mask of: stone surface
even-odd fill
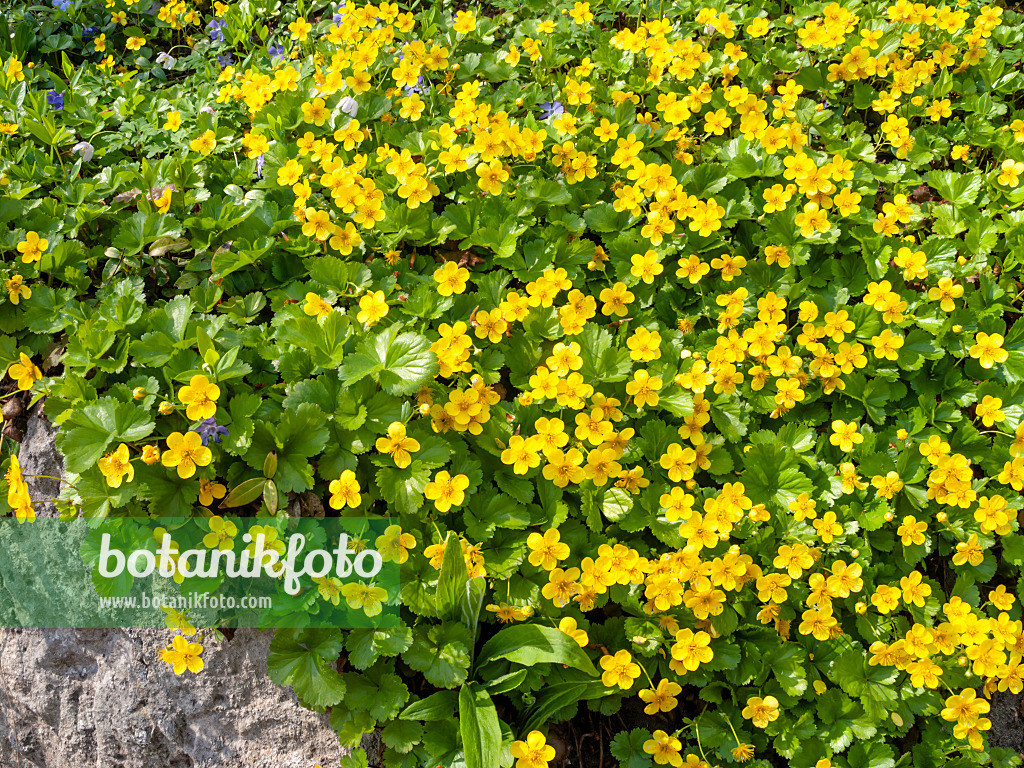
[[[1022,717],[1021,707],[1024,702],[1024,696],[1007,692],[997,692],[992,695],[990,712],[988,716],[992,723],[992,727],[989,733],[990,746],[1001,747],[1012,749],[1020,753],[1024,753],[1024,717]]]
[[[32,500],[56,499],[61,489],[60,481],[49,478],[62,478],[64,474],[64,460],[56,448],[54,439],[59,429],[42,415],[40,406],[36,406],[29,415],[24,436],[20,446],[18,458],[25,475],[41,475],[47,477],[25,477]],[[35,501],[34,506],[38,517],[55,517],[59,515],[56,505],[46,501]]]
[[[238,629],[229,640],[204,642],[204,672],[176,676],[157,653],[174,635],[167,630],[78,629],[0,630],[0,767],[5,768],[311,768],[318,763],[325,768],[336,768],[344,752],[325,715],[302,709],[292,691],[272,683],[267,672],[267,656],[272,633]],[[18,456],[26,473],[62,477],[64,464],[53,439],[58,430],[34,409],[29,418]],[[61,486],[58,480],[27,478],[33,499],[55,498]],[[56,505],[36,502],[37,516],[57,515]],[[45,560],[39,567],[61,567],[59,563]]]
[[[173,633],[159,630],[0,630],[0,767],[21,768],[312,768],[317,763],[326,768],[336,768],[344,752],[325,716],[300,708],[291,690],[277,686],[268,678],[266,658],[272,633],[239,629],[229,641],[204,643],[204,671],[177,676],[156,654]]]

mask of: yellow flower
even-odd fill
[[[167,116],[164,125],[162,126],[164,130],[168,130],[175,132],[180,129],[182,122],[181,114],[177,111],[171,111]]]
[[[635,372],[633,381],[626,383],[627,394],[633,397],[636,408],[642,408],[646,406],[657,406],[660,399],[658,392],[662,387],[662,380],[657,377],[652,377],[646,369],[642,369]]]
[[[779,702],[774,696],[760,697],[756,696],[748,699],[747,703],[741,714],[744,719],[749,719],[755,727],[764,728],[771,722],[775,721],[779,716]]]
[[[186,416],[190,419],[196,421],[204,420],[216,415],[217,407],[216,402],[220,395],[220,388],[209,381],[205,375],[196,375],[191,378],[189,385],[183,386],[179,391],[179,398],[186,406]]]
[[[1008,352],[1002,348],[1004,337],[997,333],[989,334],[980,331],[975,338],[975,344],[969,348],[969,353],[972,358],[979,360],[981,367],[988,369],[997,363],[1004,363],[1008,358]]]
[[[16,247],[17,251],[22,254],[22,262],[27,264],[41,260],[42,253],[46,251],[49,245],[48,240],[40,238],[37,232],[33,231],[28,231],[24,240],[18,243]]]
[[[329,303],[316,294],[310,292],[305,294],[305,303],[303,307],[304,314],[321,318],[329,316],[334,310],[330,303]]]
[[[874,348],[874,354],[876,358],[882,358],[893,361],[899,360],[899,349],[903,347],[905,342],[903,337],[892,333],[889,329],[885,329],[879,335],[871,337],[871,342]]]
[[[609,654],[601,657],[600,664],[603,671],[602,676],[602,684],[608,687],[618,687],[624,690],[631,688],[634,680],[641,675],[641,667],[632,661],[631,654],[625,650],[620,650],[614,656]]]
[[[126,42],[126,48],[130,51],[136,51],[142,48],[147,42],[145,38],[134,36],[130,36]]]
[[[17,57],[12,57],[8,62],[5,70],[7,78],[16,82],[24,81],[25,77],[23,72],[24,66],[22,62]]]
[[[647,715],[654,715],[660,712],[669,712],[677,706],[678,702],[676,696],[683,690],[681,685],[662,678],[656,688],[641,690],[638,695],[646,705],[644,710]]]
[[[833,432],[829,439],[831,444],[838,447],[845,452],[849,452],[853,450],[855,444],[859,444],[863,442],[864,438],[857,430],[857,424],[853,422],[848,423],[841,420],[834,420],[831,425]]]
[[[401,525],[389,525],[381,536],[376,538],[375,545],[384,562],[396,562],[403,565],[408,559],[408,550],[416,546],[416,538],[411,534],[402,532]]]
[[[289,24],[288,28],[290,32],[290,37],[292,40],[305,41],[312,27],[310,23],[304,19],[300,18]]]
[[[510,175],[504,165],[498,158],[488,163],[479,163],[476,167],[475,171],[479,178],[478,183],[478,187],[488,193],[495,196],[501,194],[503,187],[503,183],[509,179]]]
[[[472,11],[467,12],[460,11],[456,15],[456,19],[452,28],[457,32],[461,34],[467,34],[475,30],[476,26],[476,18]]]
[[[364,323],[371,327],[388,315],[389,308],[383,291],[376,291],[364,294],[359,301],[359,306],[360,310],[357,316],[357,321]]]
[[[983,426],[991,427],[998,422],[1005,421],[1006,417],[1005,413],[1001,409],[1003,403],[1002,399],[986,395],[981,402],[976,405],[976,416],[982,419]]]
[[[387,437],[381,437],[376,440],[375,446],[378,451],[392,456],[398,469],[408,467],[411,463],[411,454],[421,449],[418,441],[406,435],[406,426],[400,422],[394,422],[388,426]]]
[[[644,752],[652,756],[657,764],[662,765],[668,764],[676,768],[684,765],[680,753],[682,746],[680,740],[661,729],[654,731],[651,739],[645,741],[643,746]]]
[[[434,272],[433,278],[438,285],[437,290],[441,296],[449,296],[453,294],[462,294],[465,290],[469,275],[468,269],[459,266],[454,261],[448,261]]]
[[[452,477],[446,470],[441,470],[435,475],[434,479],[425,486],[424,493],[426,498],[434,501],[435,507],[442,513],[446,512],[454,506],[459,506],[463,503],[466,490],[469,486],[469,480],[466,475],[458,474]]]
[[[326,108],[326,102],[321,98],[316,98],[311,102],[306,102],[301,105],[301,109],[304,121],[313,124],[318,127],[324,125],[331,113]]]
[[[564,617],[559,622],[558,629],[573,639],[581,647],[586,647],[589,643],[589,637],[585,630],[578,628],[576,619],[569,617]]]
[[[569,546],[560,540],[560,533],[557,529],[551,528],[543,534],[536,532],[529,534],[527,541],[527,545],[530,550],[529,561],[531,565],[542,567],[549,571],[556,567],[559,561],[563,560],[569,556],[570,552]]]
[[[341,474],[339,479],[332,480],[328,487],[331,494],[329,502],[332,509],[342,509],[347,506],[354,508],[360,507],[361,501],[360,493],[361,489],[353,470],[344,470]]]
[[[539,731],[534,730],[528,734],[525,741],[515,740],[511,746],[511,754],[516,760],[516,768],[547,768],[550,761],[554,760],[556,752],[554,748],[546,743],[544,735]]]
[[[646,284],[652,284],[656,276],[662,274],[664,267],[660,262],[660,258],[656,252],[652,250],[648,250],[645,254],[634,254],[631,258],[631,275],[638,277]]]
[[[19,362],[10,364],[7,373],[11,379],[17,382],[18,389],[22,391],[27,391],[32,389],[35,381],[42,378],[42,374],[40,370],[25,353],[20,353]]]
[[[196,151],[205,156],[210,155],[216,147],[216,133],[212,130],[208,130],[191,141],[189,146],[192,151]]]
[[[897,528],[897,534],[901,539],[901,543],[905,546],[918,545],[924,543],[926,539],[925,532],[927,529],[927,522],[923,521],[918,521],[913,515],[908,515],[903,518],[902,524]]]
[[[18,305],[21,298],[29,299],[33,292],[25,285],[23,276],[19,275],[14,275],[4,282],[11,304]]]
[[[161,462],[164,466],[177,468],[177,472],[180,478],[185,479],[191,478],[195,474],[197,466],[208,466],[212,460],[212,452],[209,448],[202,445],[202,437],[196,432],[190,431],[186,433],[173,432],[166,439],[168,449],[161,454]]]
[[[203,478],[200,482],[199,501],[202,506],[208,507],[212,505],[215,499],[220,499],[224,498],[227,492],[227,488],[223,484]]]
[[[356,582],[351,582],[346,584],[341,588],[341,592],[350,608],[354,610],[361,610],[369,617],[378,616],[382,611],[383,603],[387,598],[387,590],[373,585],[366,585]]]
[[[131,482],[134,477],[134,469],[129,459],[129,450],[127,444],[121,443],[116,450],[105,455],[98,461],[99,468],[109,486],[115,488],[120,487],[123,479],[127,477],[127,482]]]
[[[238,529],[235,523],[218,516],[214,516],[209,519],[210,532],[205,535],[203,539],[203,545],[210,549],[219,549],[225,551],[230,551],[233,547],[233,539],[238,534]]]
[[[200,656],[203,651],[203,646],[198,643],[191,643],[187,641],[180,635],[174,635],[171,644],[162,649],[159,653],[161,659],[172,666],[175,675],[180,675],[187,670],[197,674],[203,670],[204,664]]]

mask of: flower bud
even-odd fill
[[[132,392],[133,398],[137,400],[143,399],[146,395],[146,390],[142,387],[135,387]]]
[[[936,516],[936,520],[940,523],[944,523],[948,521],[948,516],[946,512],[939,512]]]
[[[891,511],[887,511],[884,515],[884,518],[885,522],[891,522],[893,519],[893,514]]]
[[[852,558],[856,558],[859,557],[860,553],[859,549],[853,549],[850,554]]]
[[[897,429],[897,439],[902,440],[906,440],[909,435],[906,429]]]
[[[867,606],[865,602],[861,601],[856,603],[855,608],[856,613],[861,615],[865,614],[867,610]]]
[[[161,402],[158,409],[160,414],[165,415],[169,415],[174,412],[174,404],[166,400]]]
[[[160,453],[159,449],[151,445],[145,445],[142,450],[142,461],[148,465],[151,465],[157,462],[160,457]]]

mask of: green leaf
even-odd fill
[[[651,738],[651,732],[645,729],[637,728],[630,731],[620,731],[612,740],[609,746],[609,751],[619,762],[620,768],[650,768],[653,764],[651,758],[644,750],[643,746],[645,742]]]
[[[588,381],[618,382],[627,379],[632,366],[627,348],[613,346],[613,338],[607,329],[589,322],[577,339],[581,349],[582,366],[579,373]]]
[[[930,171],[926,176],[927,182],[946,199],[953,203],[956,207],[961,208],[973,204],[982,187],[982,179],[980,173],[960,174],[949,171]]]
[[[263,494],[268,479],[262,478],[253,478],[242,482],[237,485],[219,505],[223,508],[232,508],[245,505],[251,503],[257,499]]]
[[[124,257],[137,255],[148,244],[164,237],[176,238],[181,235],[183,231],[182,227],[173,216],[161,213],[147,213],[139,211],[129,218],[122,221],[111,243],[115,248],[122,249]]]
[[[892,748],[883,741],[876,740],[860,741],[851,747],[847,759],[850,765],[860,768],[893,768],[896,763]]]
[[[444,690],[439,691],[411,704],[402,711],[399,717],[405,720],[417,720],[431,722],[446,720],[450,718],[458,702],[458,696],[455,691]]]
[[[409,753],[421,740],[423,736],[423,726],[417,722],[406,720],[396,720],[391,722],[382,730],[381,737],[385,745],[402,754]]]
[[[1020,534],[1012,533],[1001,537],[1003,549],[1003,558],[1011,564],[1019,566],[1024,565],[1024,538]]]
[[[744,471],[742,476],[747,493],[754,503],[771,503],[783,510],[802,493],[811,493],[814,489],[812,482],[800,471],[796,454],[780,445],[772,444],[755,444],[743,456]]]
[[[412,515],[417,513],[424,501],[423,491],[430,479],[430,471],[414,461],[409,467],[403,469],[388,467],[381,468],[376,474],[377,484],[385,500],[391,504],[398,513]]]
[[[397,656],[409,648],[412,642],[412,633],[409,627],[403,624],[397,628],[385,630],[363,629],[354,629],[349,632],[345,640],[345,645],[349,660],[358,669],[366,669],[375,663],[379,656]]]
[[[528,732],[541,725],[547,724],[553,714],[579,702],[613,695],[615,690],[607,688],[598,680],[594,681],[584,678],[580,672],[573,670],[559,671],[548,679],[534,706],[529,710],[524,720],[522,730]]]
[[[277,630],[268,655],[268,669],[271,679],[279,685],[293,687],[299,699],[304,705],[317,710],[322,710],[341,701],[345,695],[346,689],[344,682],[332,665],[342,649],[341,641],[327,631],[293,631]]]
[[[440,570],[436,594],[436,601],[438,616],[442,619],[457,619],[466,589],[469,577],[458,536],[453,533],[449,533],[446,539],[446,544]]]
[[[691,415],[693,412],[693,396],[691,392],[682,388],[670,387],[668,391],[660,396],[659,401],[659,407],[666,410],[674,416],[681,418]]]
[[[439,372],[436,356],[430,351],[430,343],[421,335],[414,333],[404,333],[395,337],[393,327],[378,334],[367,337],[357,346],[357,352],[347,357],[340,373],[344,384],[350,385],[370,375],[391,395],[411,395]]]
[[[245,457],[247,464],[261,472],[267,453],[276,452],[278,456],[278,467],[274,481],[280,494],[305,490],[313,486],[313,473],[307,459],[320,454],[327,443],[329,435],[325,415],[317,406],[307,403],[302,403],[293,410],[284,411],[278,423],[261,420],[256,424],[251,446]]]
[[[617,487],[613,487],[604,491],[602,495],[602,512],[607,520],[614,522],[619,521],[627,515],[633,506],[633,501],[632,496],[625,490]]]
[[[424,632],[420,630],[415,633],[412,645],[401,657],[414,670],[422,673],[429,684],[442,688],[454,688],[466,681],[470,660],[469,651],[474,641],[469,630],[462,623],[446,623],[432,626]]]
[[[79,474],[91,467],[107,452],[107,448],[114,442],[136,442],[152,434],[155,424],[146,412],[133,404],[120,402],[111,397],[104,397],[82,408],[73,410],[71,415],[63,425],[56,438],[58,447],[66,459],[68,471]]]
[[[465,759],[467,768],[491,768],[498,763],[502,740],[500,725],[496,710],[488,693],[477,685],[470,683],[462,686],[459,695],[459,719]]]
[[[353,709],[368,711],[376,721],[387,721],[395,718],[409,697],[408,689],[399,676],[390,671],[392,667],[388,664],[375,666],[364,673],[348,672],[342,675],[346,690],[344,703]]]
[[[712,404],[710,415],[718,431],[730,442],[738,442],[747,432],[747,426],[742,407],[737,399],[721,394]]]
[[[485,643],[479,654],[480,664],[497,659],[504,659],[526,666],[532,666],[543,663],[560,664],[573,668],[597,678],[597,670],[583,649],[570,637],[556,628],[533,624],[519,624],[501,630]]]

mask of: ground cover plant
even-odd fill
[[[29,526],[36,513],[15,455],[22,407],[42,399],[68,463],[62,515],[184,514],[215,539],[235,514],[392,515],[401,522],[374,543],[402,565],[399,630],[279,630],[270,652],[271,676],[329,719],[346,745],[381,727],[386,766],[542,766],[565,757],[565,722],[588,710],[617,726],[602,759],[629,767],[730,765],[873,768],[1020,764],[1015,750],[990,747],[990,696],[1024,688],[1020,513],[1024,486],[1024,210],[1024,120],[1021,15],[994,4],[948,3],[499,2],[483,7],[244,0],[229,3],[57,0],[50,6],[13,3],[0,23],[1,353],[5,390],[5,509]],[[177,674],[217,663],[192,636],[164,651]],[[324,581],[297,597],[310,613],[340,596]],[[344,596],[354,608],[379,609],[364,593]]]

